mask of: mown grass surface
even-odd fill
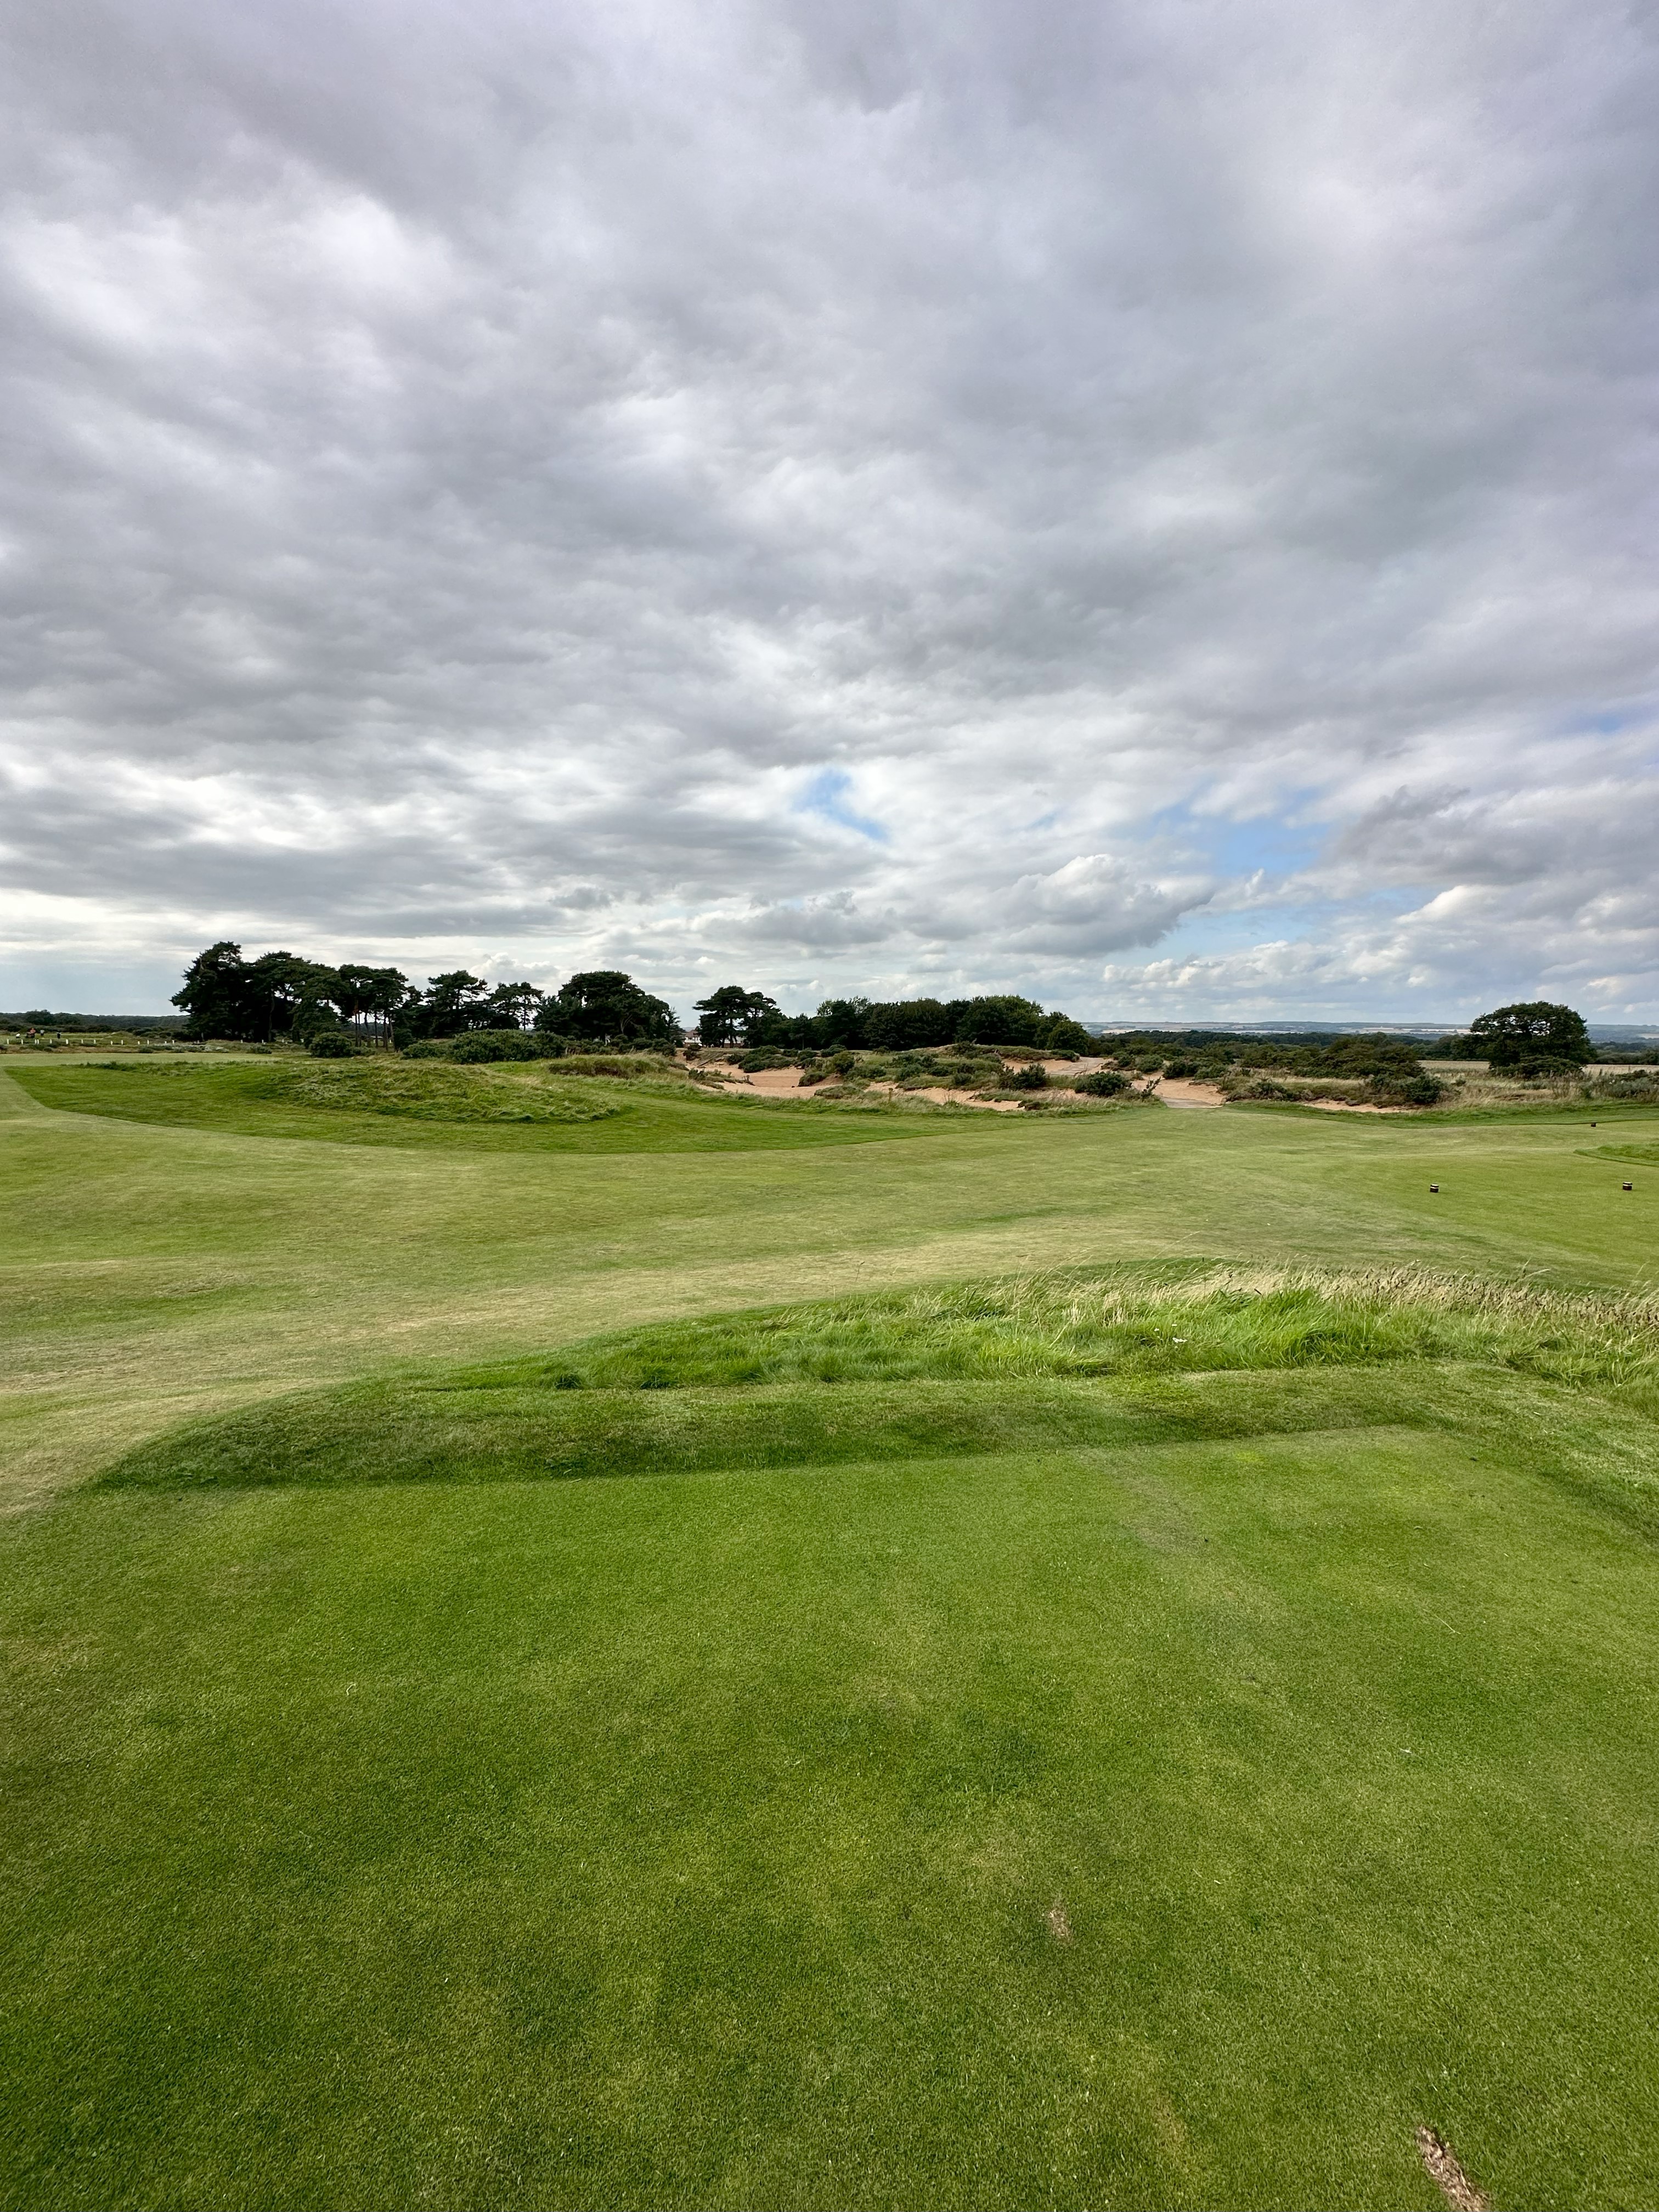
[[[1644,2204],[1655,2170],[1655,1422],[1652,1193],[1624,1152],[1654,1143],[1651,1113],[1440,1124],[1146,1111],[1068,1121],[869,1118],[905,1143],[575,1154],[534,1131],[381,1118],[376,1142],[255,1143],[233,1128],[52,1110],[0,1076],[9,1494],[96,1477],[0,1527],[9,1820],[0,1846],[8,1969],[0,2201],[18,2205],[1435,2204],[1411,2130],[1437,2127],[1497,2204]],[[787,1115],[716,1101],[663,1109],[771,1127]]]
[[[507,1371],[452,1364],[184,1427],[113,1466],[102,1486],[18,1525],[4,1569],[18,1805],[0,1901],[21,1972],[5,2072],[11,2203],[20,2204],[1432,2204],[1412,2130],[1435,2126],[1498,2203],[1639,2204],[1659,2157],[1653,1805],[1659,1780],[1659,1430],[1648,1414],[1641,1304],[1414,1279],[1164,1270],[975,1283],[630,1332]]]
[[[568,1130],[360,1118],[374,1141],[326,1142],[326,1115],[295,1114],[295,1142],[252,1142],[234,1131],[47,1109],[9,1075],[0,1075],[0,1324],[9,1357],[0,1370],[0,1498],[27,1497],[92,1473],[125,1447],[202,1410],[422,1359],[501,1359],[627,1324],[895,1285],[1113,1261],[1362,1261],[1606,1288],[1655,1280],[1659,1182],[1591,1148],[1652,1141],[1659,1118],[1637,1109],[1604,1115],[1590,1143],[1572,1115],[1459,1126],[1249,1109],[1194,1115],[1140,1109],[1084,1120],[781,1110],[699,1101],[672,1109],[680,1133],[711,1116],[714,1150],[571,1151],[624,1127],[625,1115]],[[769,1131],[833,1130],[836,1143],[771,1146]],[[73,1069],[25,1073],[76,1082]]]
[[[20,1667],[6,1911],[15,1972],[7,2081],[11,2203],[1431,2204],[1411,2130],[1426,2118],[1500,2203],[1639,2204],[1655,2165],[1652,1921],[1656,1582],[1648,1540],[1499,1458],[1452,1450],[1447,1432],[1371,1427],[1222,1442],[477,1489],[266,1491],[236,1499],[105,1495],[36,1520],[10,1555],[6,1596]]]

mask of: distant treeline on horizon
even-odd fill
[[[94,1034],[164,1032],[173,1033],[185,1026],[179,1016],[134,1014],[87,1014],[38,1008],[12,1012],[0,1012],[0,1030],[21,1031],[41,1030],[91,1032]]]
[[[671,1050],[687,1036],[672,1006],[618,970],[580,971],[550,994],[526,981],[493,984],[463,969],[433,976],[422,989],[395,968],[350,963],[331,965],[279,950],[247,961],[238,944],[223,939],[196,956],[172,1002],[184,1016],[89,1016],[35,1009],[0,1016],[0,1029],[104,1032],[183,1030],[191,1039],[313,1044],[329,1033],[401,1046],[482,1031],[535,1031],[550,1040]],[[1468,1030],[1446,1032],[1440,1024],[1359,1033],[1352,1024],[1153,1025],[1138,1028],[1089,1024],[1014,993],[878,1001],[860,995],[823,1000],[814,1013],[786,1014],[767,994],[727,984],[696,1003],[697,1040],[705,1046],[799,1051],[906,1050],[975,1044],[1168,1059],[1231,1048],[1276,1056],[1315,1053],[1340,1057],[1364,1036],[1384,1057],[1584,1060],[1629,1057],[1629,1049],[1597,1052],[1579,1015],[1556,1002],[1520,1002],[1476,1018]]]

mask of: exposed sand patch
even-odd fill
[[[726,1063],[706,1060],[684,1063],[714,1078],[724,1086],[747,1087],[764,1095],[795,1095],[802,1092],[802,1068],[794,1066],[758,1071],[750,1074]],[[872,1095],[919,1098],[935,1103],[1006,1114],[1023,1111],[1019,1100],[981,1100],[968,1091],[940,1085],[902,1090],[894,1082],[876,1079],[866,1086]],[[1060,1099],[1078,1096],[1070,1088],[1079,1077],[1099,1071],[1106,1063],[1101,1057],[1080,1056],[1074,1060],[1046,1060],[1041,1063]],[[1224,1103],[1221,1093],[1202,1084],[1175,1085],[1173,1103],[1200,1106]],[[1169,1096],[1171,1085],[1160,1087],[1158,1096]],[[813,1085],[805,1094],[812,1095]]]
[[[1225,1095],[1218,1086],[1196,1080],[1183,1079],[1164,1079],[1158,1085],[1157,1094],[1164,1103],[1178,1109],[1206,1109],[1223,1107],[1227,1102]]]
[[[903,1091],[891,1082],[875,1081],[867,1085],[870,1092],[891,1097],[921,1098],[935,1103],[955,1105],[975,1109],[1005,1113],[1022,1111],[1018,1101],[999,1101],[981,1099],[967,1091],[942,1087]]]

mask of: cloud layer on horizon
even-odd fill
[[[0,1003],[161,1004],[181,958],[211,937],[550,980],[577,966],[624,965],[682,1004],[731,979],[806,1004],[830,992],[1020,988],[1087,1013],[1455,1015],[1511,995],[1566,996],[1602,1018],[1659,1015],[1655,371],[1659,35],[1613,0],[1456,15],[1424,4],[854,4],[357,5],[67,0],[13,17],[0,239],[10,496],[0,527],[6,665]]]

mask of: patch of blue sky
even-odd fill
[[[1334,943],[1362,917],[1370,924],[1385,916],[1407,913],[1421,902],[1421,892],[1405,887],[1384,887],[1359,902],[1310,899],[1255,903],[1238,910],[1199,908],[1182,916],[1168,935],[1158,939],[1155,957],[1179,958],[1220,955],[1272,941],[1309,939]]]
[[[1309,866],[1317,859],[1327,833],[1324,824],[1290,822],[1280,814],[1237,820],[1222,816],[1200,814],[1184,804],[1164,809],[1151,819],[1150,829],[1203,852],[1216,874],[1232,878],[1247,878],[1258,872],[1272,875],[1289,874]]]
[[[1655,721],[1659,711],[1653,700],[1640,700],[1583,709],[1565,718],[1559,728],[1564,735],[1612,735]]]
[[[854,811],[848,799],[852,788],[852,778],[841,769],[826,769],[816,775],[795,803],[795,811],[812,814],[878,843],[890,842],[890,832],[884,824]]]

